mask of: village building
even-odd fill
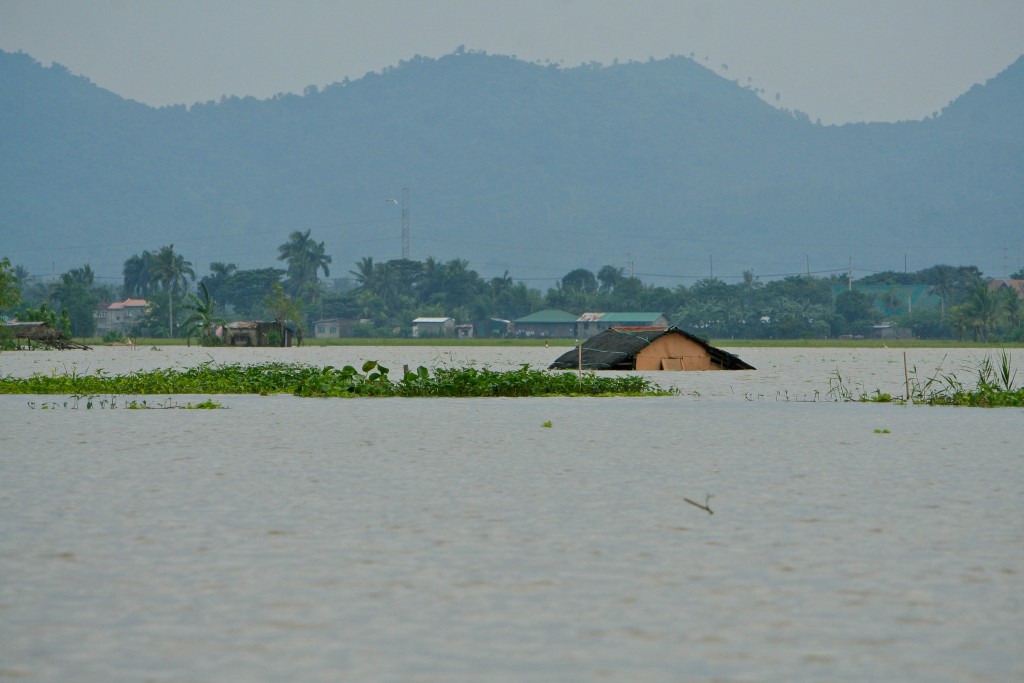
[[[314,338],[321,339],[328,339],[351,338],[356,325],[368,323],[369,321],[365,319],[328,318],[315,321],[313,326],[314,334]]]
[[[992,279],[988,285],[988,289],[993,292],[1005,289],[1008,289],[1015,292],[1020,299],[1024,299],[1024,280],[1014,279]]]
[[[517,319],[514,322],[515,335],[521,337],[564,338],[573,338],[577,336],[577,316],[557,309],[545,309]]]
[[[412,337],[416,338],[423,337],[432,337],[451,336],[455,330],[455,322],[453,318],[449,317],[420,317],[412,320]]]
[[[14,339],[16,348],[37,345],[44,346],[48,348],[61,350],[72,349],[91,350],[89,346],[74,341],[61,331],[52,327],[49,323],[40,321],[14,321],[0,324],[0,333]]]
[[[293,323],[286,323],[283,327],[275,321],[239,321],[229,323],[222,328],[224,343],[228,346],[261,347],[291,347],[296,329]]]
[[[104,303],[99,304],[94,313],[96,324],[96,334],[101,337],[112,331],[123,334],[127,334],[138,325],[144,321],[148,305],[148,301],[144,299],[129,299],[120,302]]]
[[[581,345],[561,355],[548,367],[556,369],[619,370],[637,371],[662,370],[753,370],[754,368],[733,354],[712,346],[705,340],[674,327],[612,327],[587,340]]]
[[[481,334],[490,337],[506,337],[511,336],[514,332],[515,327],[514,323],[510,320],[498,318],[491,318],[480,325]]]
[[[666,327],[670,324],[667,319],[662,313],[654,312],[584,312],[577,320],[577,334],[582,337],[590,337],[613,327]]]

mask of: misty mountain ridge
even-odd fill
[[[247,97],[155,109],[120,97],[59,66],[44,67],[27,55],[0,52],[0,252],[39,276],[89,263],[100,276],[118,277],[126,257],[170,243],[203,273],[212,260],[246,267],[276,265],[277,248],[292,230],[310,230],[334,258],[332,274],[344,276],[359,257],[396,258],[401,254],[401,210],[387,200],[410,188],[411,257],[464,258],[484,276],[508,272],[544,288],[575,267],[621,266],[651,281],[688,285],[701,276],[738,277],[746,268],[765,278],[800,272],[895,270],[914,270],[937,263],[976,264],[991,276],[1018,269],[1024,254],[1024,58],[952,102],[936,117],[918,121],[821,126],[764,102],[757,94],[684,57],[567,69],[476,52],[458,52],[436,59],[418,57],[362,78],[263,100]]]

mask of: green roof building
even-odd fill
[[[557,309],[545,309],[514,320],[515,336],[528,337],[559,338],[576,338],[577,316]]]

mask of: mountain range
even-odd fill
[[[663,284],[687,284],[704,277],[738,278],[746,269],[767,280],[789,274],[916,269],[939,263],[978,265],[987,275],[1002,276],[1021,267],[1024,249],[1024,57],[926,120],[823,126],[764,102],[756,92],[684,58],[562,68],[461,49],[439,58],[418,57],[356,79],[263,100],[231,97],[215,102],[156,108],[121,98],[56,64],[46,68],[27,54],[0,52],[0,254],[40,276],[89,263],[98,276],[118,280],[125,258],[170,243],[203,274],[212,260],[252,267],[277,265],[278,248],[293,230],[309,230],[333,258],[332,276],[346,276],[357,260],[398,258],[402,253],[403,212],[409,227],[409,257],[464,258],[485,277],[504,273],[545,288],[573,268],[597,269],[606,264]]]

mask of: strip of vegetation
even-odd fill
[[[711,340],[712,345],[723,348],[885,348],[896,349],[911,348],[1024,348],[1024,342],[980,342],[933,339],[835,339],[721,339]]]
[[[1024,387],[1014,387],[1017,372],[1012,366],[1011,356],[1003,349],[995,362],[988,358],[983,359],[974,370],[977,379],[972,386],[965,384],[952,372],[945,372],[940,369],[931,377],[921,380],[915,367],[906,377],[907,396],[896,396],[876,390],[869,394],[859,387],[850,389],[837,371],[830,381],[829,398],[840,401],[895,403],[899,404],[912,403],[918,404],[981,407],[1024,407]]]
[[[80,395],[74,394],[62,400],[40,401],[28,401],[29,409],[52,410],[64,409],[77,410],[107,409],[150,410],[177,409],[200,410],[221,409],[225,407],[214,399],[207,399],[198,403],[178,403],[169,398],[162,402],[154,403],[130,398],[118,400],[117,396]]]
[[[316,367],[297,364],[219,365],[208,363],[184,370],[168,369],[138,372],[125,375],[108,375],[101,371],[90,374],[69,373],[46,375],[37,374],[28,378],[0,377],[0,393],[13,394],[134,395],[157,394],[290,394],[311,397],[387,396],[396,397],[506,397],[549,396],[660,396],[676,394],[674,389],[664,389],[643,377],[627,375],[613,377],[567,372],[555,373],[523,367],[509,371],[470,368],[429,370],[421,366],[398,381],[389,379],[389,369],[369,360],[360,371],[353,367]]]

